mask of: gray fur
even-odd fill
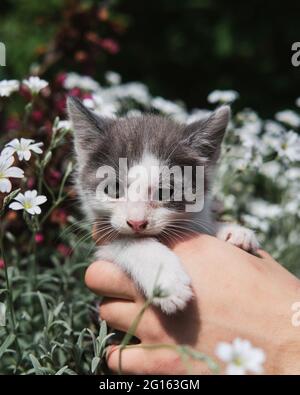
[[[188,125],[177,123],[167,117],[152,115],[145,115],[140,117],[124,118],[113,120],[98,117],[90,111],[76,98],[68,98],[68,110],[75,132],[75,150],[77,154],[78,166],[78,183],[81,190],[90,192],[94,191],[97,185],[95,173],[99,166],[108,165],[118,170],[118,158],[128,158],[128,167],[140,159],[145,149],[164,161],[169,165],[189,166],[206,165],[206,190],[209,190],[211,172],[219,156],[221,144],[230,115],[230,109],[227,105],[221,107],[205,120]]]

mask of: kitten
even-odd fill
[[[84,210],[88,218],[101,229],[110,241],[97,248],[96,258],[113,261],[129,274],[146,298],[152,297],[154,290],[160,290],[162,294],[156,293],[152,303],[158,306],[166,313],[170,314],[183,309],[192,296],[190,277],[185,272],[178,257],[164,244],[159,241],[160,237],[179,238],[189,231],[207,233],[228,241],[246,250],[254,252],[259,247],[253,232],[240,226],[231,224],[217,224],[213,217],[209,190],[215,166],[219,156],[221,144],[230,116],[230,107],[222,106],[206,119],[187,125],[177,123],[166,117],[151,115],[130,118],[108,119],[97,116],[89,110],[77,98],[68,98],[68,113],[73,125],[75,136],[75,149],[77,157],[77,186]],[[161,185],[164,177],[162,170],[173,166],[182,169],[188,165],[191,169],[189,192],[195,191],[195,168],[204,168],[204,203],[201,211],[195,212],[186,210],[187,202],[184,196],[178,201],[172,196],[177,176],[173,176],[172,181],[168,185],[170,196],[168,200],[163,197],[164,191]],[[133,184],[134,176],[139,168],[145,169],[139,185],[139,193],[145,199],[132,199],[124,196]],[[116,180],[111,174],[105,178],[106,186],[99,191],[98,169],[104,166],[122,174]],[[127,158],[126,166],[118,162],[120,158]],[[155,169],[153,178],[149,173]]]

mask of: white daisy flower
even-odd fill
[[[4,80],[0,81],[0,96],[3,97],[7,97],[11,95],[14,92],[19,90],[20,83],[16,80]]]
[[[234,90],[215,90],[209,94],[207,98],[208,102],[213,103],[231,103],[235,101],[239,96],[238,92]]]
[[[55,130],[65,129],[66,130],[71,130],[72,126],[71,121],[67,120],[60,120],[57,124],[55,128]]]
[[[101,94],[93,94],[91,98],[88,98],[83,100],[83,104],[88,108],[94,110],[97,115],[104,117],[114,118],[116,113],[119,109],[119,105],[116,101],[110,100],[110,98],[107,99],[109,100],[104,100]]]
[[[182,107],[175,103],[171,101],[165,99],[161,97],[155,97],[151,102],[151,106],[156,109],[166,114],[175,114],[180,113],[183,111]]]
[[[275,115],[276,120],[277,120],[290,126],[294,128],[298,128],[300,125],[300,116],[295,112],[291,110],[286,110],[278,112]]]
[[[270,134],[273,135],[279,135],[285,131],[285,129],[283,125],[275,121],[269,120],[267,120],[264,125],[265,132]]]
[[[0,192],[4,193],[8,193],[12,190],[12,185],[9,179],[10,178],[23,178],[24,174],[23,170],[17,167],[12,166],[14,159],[7,150],[3,150],[0,154]]]
[[[112,71],[107,71],[105,75],[105,78],[108,83],[112,85],[117,85],[121,83],[121,78],[120,74],[117,73]]]
[[[11,154],[17,153],[19,160],[23,160],[27,161],[30,159],[31,155],[31,151],[36,152],[34,153],[40,154],[43,152],[40,147],[44,144],[42,142],[38,143],[33,142],[35,140],[22,138],[19,140],[16,138],[6,144],[6,146],[5,150]]]
[[[277,152],[280,158],[293,162],[297,162],[300,161],[300,136],[296,133],[294,131],[290,130],[290,131],[284,134],[281,139],[275,139],[273,143],[274,147],[273,147]]]
[[[278,218],[281,214],[282,212],[282,208],[277,204],[269,203],[268,201],[261,199],[253,199],[248,205],[249,212],[256,217],[260,219],[269,219]]]
[[[23,80],[23,84],[29,88],[32,93],[33,94],[37,94],[43,89],[48,86],[48,82],[39,78],[40,77],[34,76],[32,76],[25,80]]]
[[[10,204],[9,207],[10,208],[14,210],[24,210],[30,214],[33,215],[42,213],[41,212],[41,210],[39,206],[47,201],[47,200],[46,196],[42,195],[37,195],[37,191],[35,190],[31,190],[33,191],[26,191],[25,194],[20,193],[15,197],[15,201]]]
[[[213,112],[209,110],[201,109],[193,109],[190,115],[189,114],[186,120],[187,125],[188,124],[192,124],[191,123],[207,119]]]
[[[100,89],[100,85],[94,80],[91,77],[87,76],[82,76],[76,73],[72,72],[73,73],[68,73],[66,79],[65,79],[63,84],[65,89],[70,90],[74,88],[78,88],[87,91],[96,91]]]
[[[266,360],[264,351],[258,348],[254,348],[250,342],[250,341],[237,338],[231,343],[221,342],[217,345],[215,352],[218,358],[227,364],[226,369],[226,374],[231,375],[243,375],[249,372],[257,374],[261,374],[263,371],[263,364]]]

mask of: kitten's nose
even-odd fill
[[[127,222],[128,226],[132,228],[134,231],[139,232],[145,229],[146,229],[147,225],[148,225],[148,221],[144,220],[137,220],[139,221],[133,220],[128,220]]]

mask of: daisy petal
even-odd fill
[[[3,178],[1,179],[0,180],[0,192],[5,193],[6,193],[10,192],[12,188],[12,184],[11,183],[8,179],[4,178]]]
[[[46,202],[47,201],[47,197],[43,195],[39,195],[41,196],[37,196],[36,199],[36,204],[39,205],[40,205]]]
[[[22,193],[18,193],[18,194],[14,199],[22,204],[24,203],[25,199],[24,195]]]
[[[24,150],[23,155],[25,160],[28,161],[30,159],[31,155],[31,153],[29,149],[25,151]]]
[[[33,208],[29,208],[25,209],[25,210],[32,215],[36,214],[35,213],[35,209]]]
[[[24,171],[21,169],[17,167],[9,167],[5,172],[5,176],[15,178],[23,178],[24,176]]]
[[[4,165],[3,166],[3,170],[5,170],[9,168],[14,162],[14,157],[12,156],[8,156],[5,161]]]
[[[41,212],[41,210],[39,206],[35,206],[33,209],[36,214],[40,214]]]
[[[217,346],[215,352],[219,359],[225,362],[229,362],[232,358],[232,345],[224,342],[220,342]]]
[[[226,373],[228,375],[245,375],[245,368],[242,366],[238,366],[234,364],[230,364],[227,366]]]
[[[24,208],[22,204],[18,202],[13,202],[9,205],[9,209],[10,208],[14,210],[20,210]]]

